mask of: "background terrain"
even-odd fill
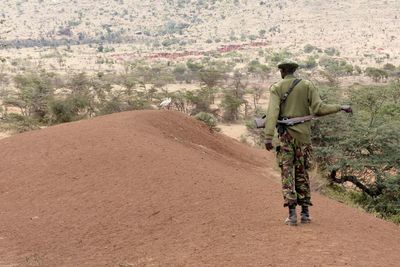
[[[126,266],[233,265],[275,266],[292,264],[295,258],[300,265],[396,266],[398,262],[398,226],[374,217],[400,223],[400,79],[399,1],[324,1],[176,0],[154,1],[118,0],[112,1],[2,0],[0,5],[0,155],[3,161],[0,167],[0,218],[4,219],[0,229],[0,266],[70,266],[83,265]],[[312,172],[313,189],[359,209],[354,209],[315,194],[314,224],[297,229],[288,229],[281,223],[286,211],[280,208],[279,178],[272,153],[248,147],[262,148],[263,132],[254,128],[253,117],[265,114],[268,104],[270,86],[281,79],[276,64],[287,57],[301,63],[296,75],[314,82],[325,102],[351,104],[355,112],[352,116],[338,113],[313,123],[313,139],[316,169]],[[240,140],[241,144],[218,133],[218,131]],[[174,111],[153,111],[166,108]],[[361,208],[373,214],[364,214]]]
[[[340,56],[358,65],[368,64],[373,65],[389,62],[399,65],[399,17],[400,5],[397,0],[379,1],[372,0],[340,1],[303,0],[295,1],[259,1],[254,0],[218,1],[189,0],[139,1],[88,1],[40,0],[36,1],[12,0],[3,0],[0,11],[0,18],[4,21],[2,38],[6,44],[11,44],[10,51],[2,50],[1,55],[6,57],[9,52],[14,57],[38,59],[44,56],[46,49],[37,49],[38,44],[56,47],[62,44],[84,44],[115,43],[112,47],[117,52],[128,52],[137,56],[156,50],[187,50],[206,51],[227,43],[236,43],[259,40],[268,42],[268,48],[276,50],[288,49],[293,53],[301,53],[305,45],[310,44],[322,49],[334,47],[340,52]],[[97,45],[92,50],[86,45],[75,46],[65,56],[65,63],[75,69],[85,70],[95,57]],[[32,48],[25,50],[14,50],[13,47]]]

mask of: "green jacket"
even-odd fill
[[[275,84],[271,88],[270,97],[265,129],[266,138],[273,138],[277,122],[279,116],[288,118],[299,117],[310,115],[325,115],[337,112],[341,110],[341,105],[329,105],[324,103],[321,99],[317,88],[309,80],[302,80],[293,90],[289,95],[282,107],[280,111],[280,100],[288,90],[295,78],[293,75],[287,75],[283,80]],[[311,122],[307,122],[288,127],[289,134],[301,143],[307,144],[311,143]]]

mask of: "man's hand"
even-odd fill
[[[267,139],[264,141],[265,147],[268,151],[269,151],[273,149],[274,148],[272,144],[272,139]]]
[[[348,105],[342,105],[341,108],[341,110],[347,113],[353,113],[353,112],[352,108]]]

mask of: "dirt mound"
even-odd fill
[[[263,151],[251,149],[225,136],[211,132],[199,122],[177,112],[157,111],[141,111],[116,114],[35,131],[0,140],[0,266],[276,266],[296,263],[301,266],[344,266],[396,266],[400,260],[400,229],[396,226],[340,204],[318,196],[313,199],[317,207],[312,209],[315,223],[290,229],[282,224],[286,211],[282,208],[279,177],[272,169],[274,156]]]

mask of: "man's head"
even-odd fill
[[[286,59],[284,60],[278,64],[278,67],[280,70],[282,78],[286,77],[285,76],[293,74],[299,66],[297,62],[294,61],[289,59]]]

